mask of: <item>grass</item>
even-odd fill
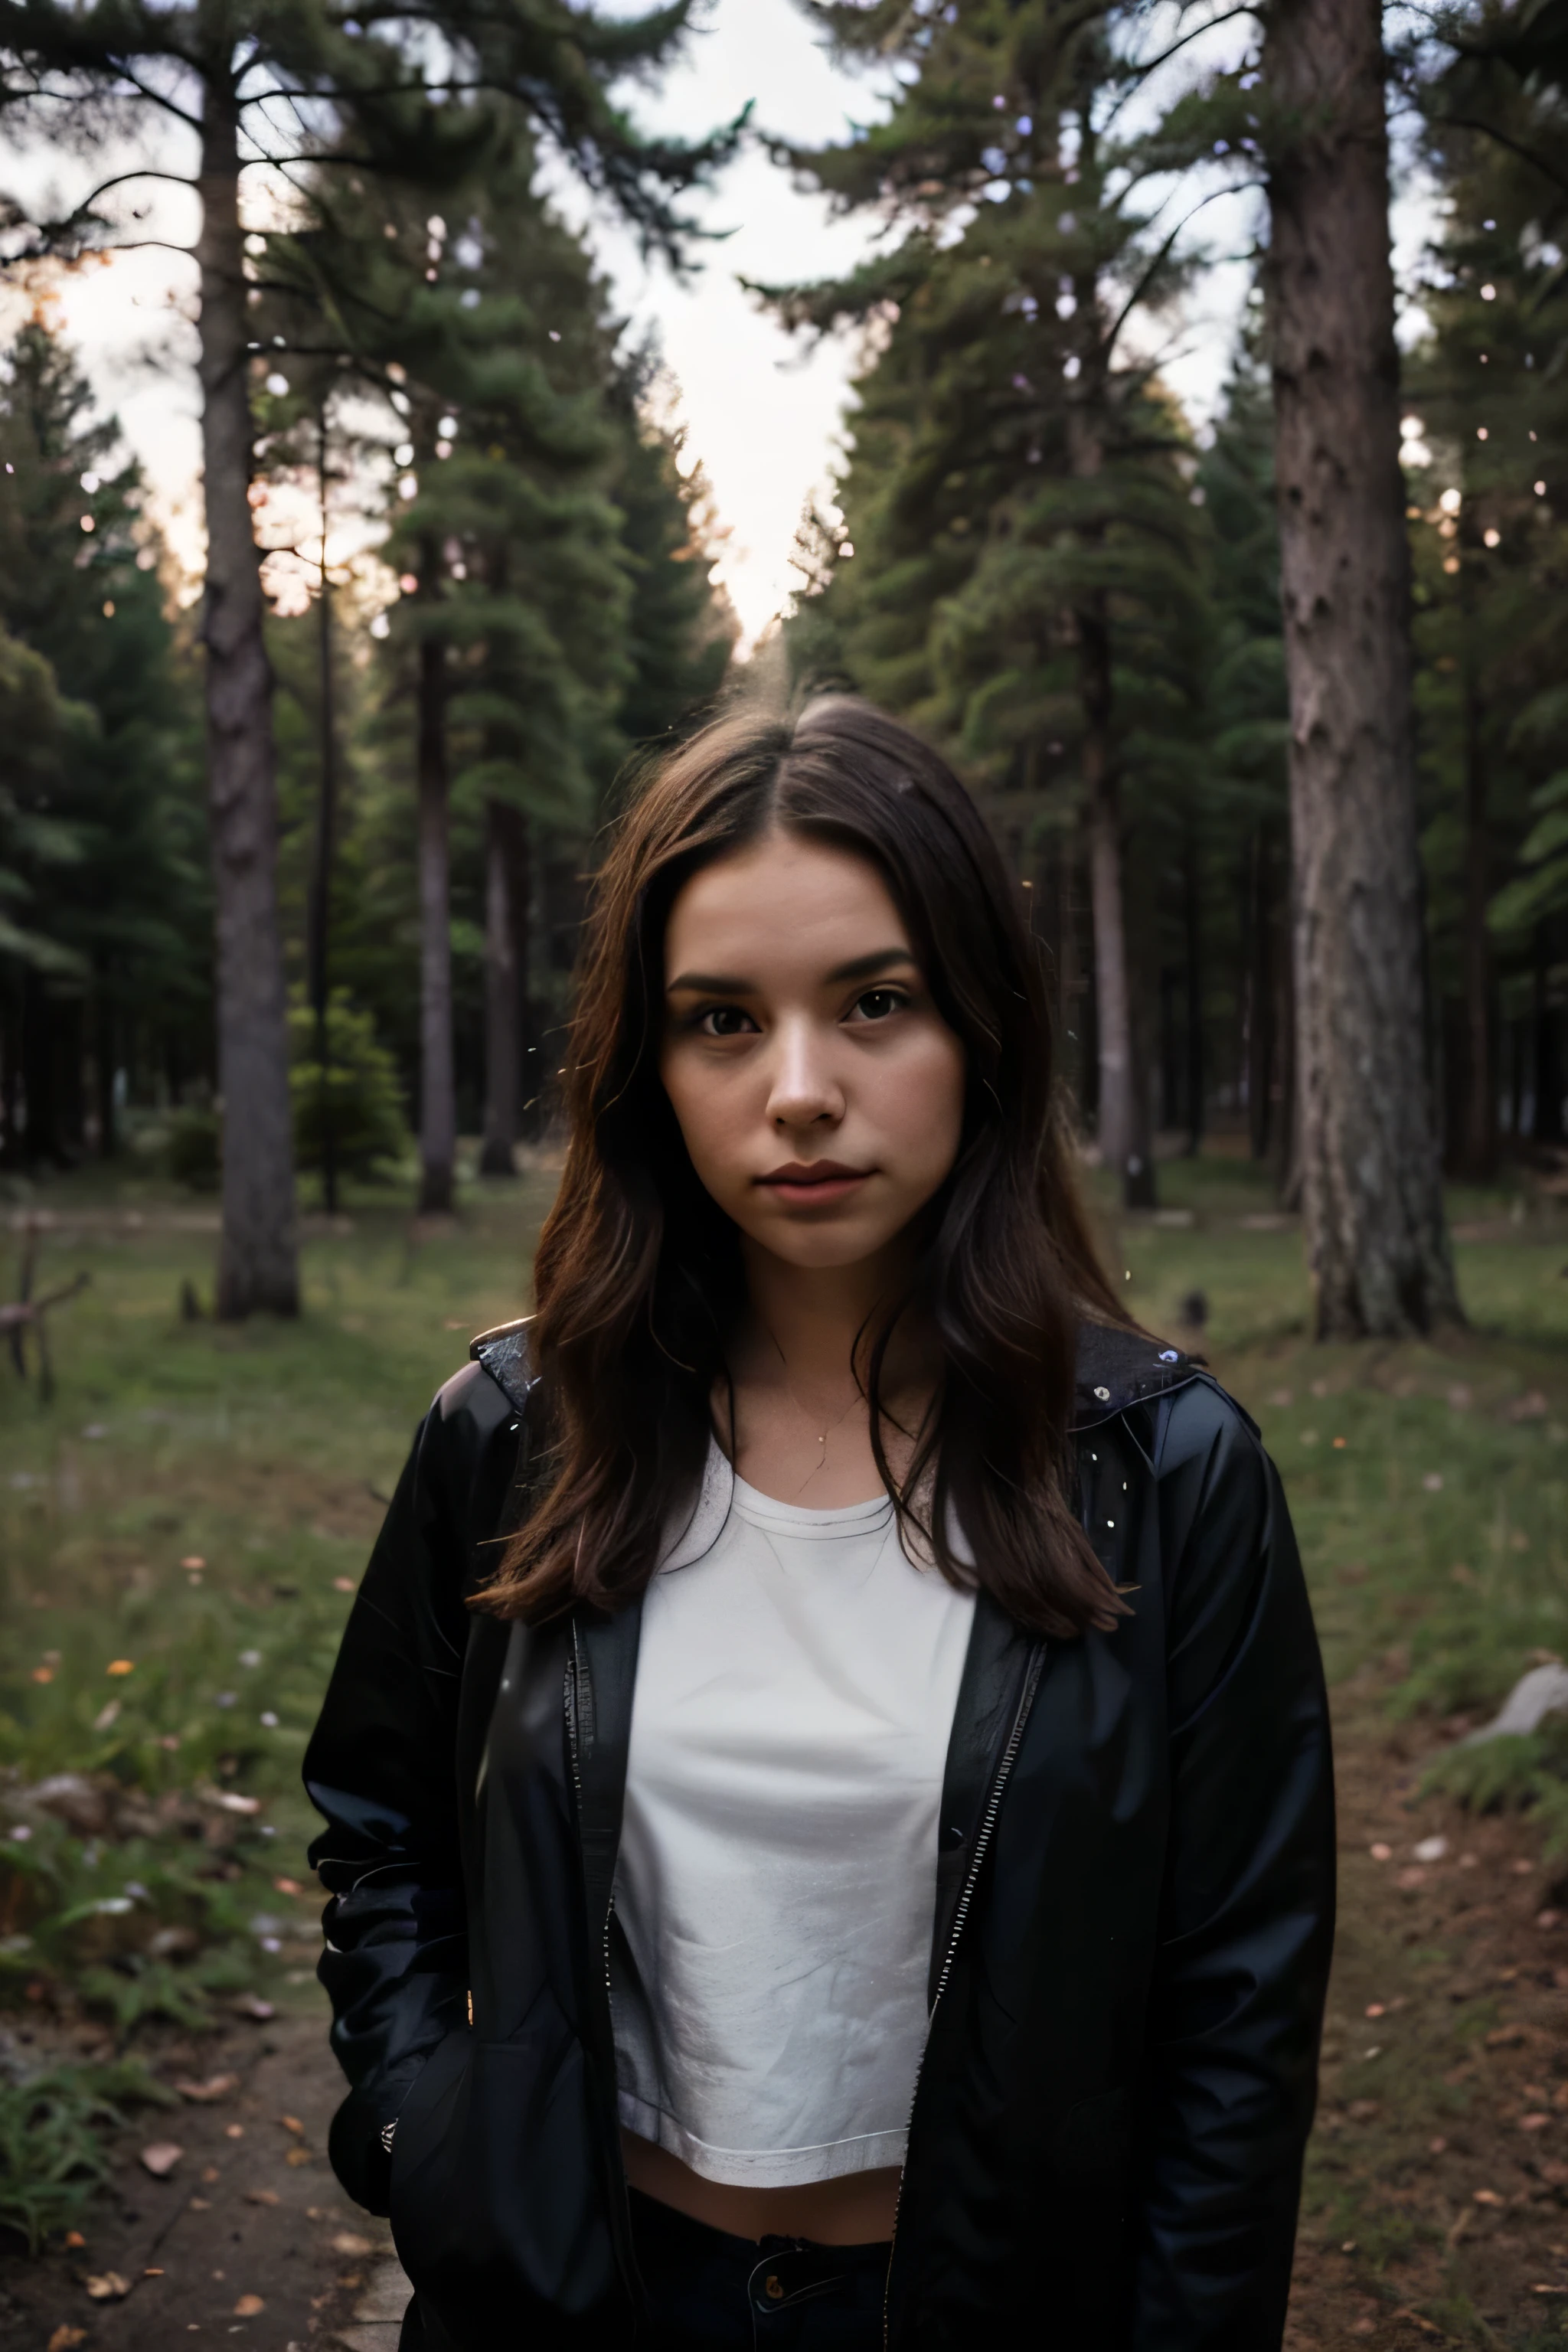
[[[298,1769],[350,1601],[417,1416],[479,1328],[523,1310],[531,1243],[549,1194],[546,1175],[467,1191],[459,1220],[416,1228],[400,1202],[363,1192],[334,1231],[309,1223],[300,1320],[230,1328],[181,1316],[182,1286],[210,1297],[216,1212],[147,1178],[86,1172],[13,1204],[50,1214],[38,1283],[88,1272],[90,1286],[58,1316],[54,1402],[0,1370],[0,2217],[31,2243],[67,2226],[100,2177],[100,2126],[151,2079],[133,2061],[160,2029],[195,2032],[229,2003],[312,2004],[320,1902],[302,1859],[313,1823]],[[1131,1307],[1154,1328],[1173,1329],[1184,1297],[1203,1290],[1214,1366],[1255,1416],[1286,1476],[1338,1708],[1435,1731],[1485,1718],[1529,1664],[1568,1645],[1568,1213],[1510,1190],[1456,1199],[1457,1256],[1471,1328],[1431,1344],[1315,1349],[1298,1233],[1277,1221],[1266,1179],[1242,1160],[1218,1156],[1162,1167],[1163,1216],[1105,1222]],[[1454,1750],[1444,1769],[1475,1804],[1529,1806],[1552,1839],[1568,1831],[1568,1742],[1554,1732],[1492,1749]],[[99,2036],[88,2064],[64,2063],[70,2034]],[[70,1782],[46,1803],[35,1792],[61,1775]]]

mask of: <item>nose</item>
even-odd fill
[[[804,1019],[781,1023],[776,1032],[766,1116],[775,1128],[804,1129],[839,1122],[845,1112],[843,1090],[833,1067],[832,1049],[814,1024]]]

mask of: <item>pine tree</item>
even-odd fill
[[[207,917],[192,718],[157,576],[158,546],[142,517],[139,473],[121,450],[116,423],[93,417],[89,391],[68,350],[36,318],[16,338],[0,387],[0,626],[36,655],[69,699],[52,723],[47,776],[19,768],[12,789],[14,812],[32,844],[16,879],[25,939],[14,942],[5,1055],[9,1103],[19,1076],[26,1099],[26,1133],[7,1118],[6,1151],[61,1161],[81,1155],[89,1115],[104,1155],[114,1149],[114,1075],[141,1038],[184,1044],[188,1059],[204,1066],[208,960],[202,942]],[[82,1079],[89,1064],[94,1076],[90,1106]]]
[[[675,246],[682,231],[670,194],[700,176],[718,149],[639,139],[609,93],[619,78],[664,60],[686,30],[690,0],[617,19],[571,0],[515,0],[500,13],[468,0],[363,21],[312,0],[292,9],[145,0],[0,0],[0,99],[16,130],[92,142],[108,131],[149,137],[172,124],[196,134],[202,223],[196,244],[207,557],[205,624],[209,786],[216,903],[219,1058],[226,1130],[217,1311],[235,1318],[260,1307],[291,1315],[298,1304],[284,985],[277,904],[275,761],[258,555],[248,499],[254,433],[246,357],[252,349],[240,178],[250,159],[290,172],[358,152],[365,166],[429,191],[454,184],[472,166],[489,129],[479,106],[427,102],[426,61],[439,52],[442,71],[464,92],[492,92],[515,107],[654,243]],[[62,220],[37,223],[39,245],[68,254],[123,240],[126,186],[149,173],[112,173]]]
[[[931,728],[1014,797],[1012,823],[1026,826],[1042,793],[1071,782],[1088,835],[1094,915],[1100,1147],[1133,1205],[1152,1202],[1151,975],[1139,967],[1149,875],[1126,868],[1132,808],[1168,807],[1189,778],[1205,620],[1188,488],[1193,458],[1181,421],[1127,331],[1171,299],[1187,272],[1144,189],[1196,152],[1197,119],[1165,117],[1152,132],[1124,140],[1110,128],[1143,70],[1130,37],[1142,12],[1105,7],[1068,19],[1046,0],[993,1],[942,15],[828,6],[813,11],[845,47],[898,53],[906,72],[889,119],[846,147],[787,153],[844,204],[878,204],[910,225],[902,246],[839,286],[773,290],[786,320],[818,326],[849,316],[875,325],[885,348],[859,383],[852,457],[837,496],[846,519],[825,612],[802,617],[820,659],[825,623],[836,625],[837,656],[868,692]]]
[[[1495,1157],[1499,1103],[1506,1068],[1512,1133],[1558,1142],[1568,1131],[1568,1025],[1560,1005],[1568,958],[1568,702],[1562,683],[1568,649],[1568,288],[1562,263],[1568,209],[1560,161],[1568,127],[1568,48],[1561,7],[1460,19],[1458,60],[1428,94],[1428,151],[1445,195],[1445,226],[1432,254],[1424,306],[1433,329],[1412,370],[1410,404],[1423,434],[1410,447],[1419,503],[1415,530],[1431,816],[1428,831],[1437,950],[1448,953],[1458,1021],[1449,1053],[1449,1130],[1454,1160],[1466,1173],[1486,1174]]]
[[[1423,1332],[1460,1314],[1444,1214],[1437,1137],[1425,1058],[1411,1044],[1426,1034],[1409,626],[1409,573],[1399,461],[1399,373],[1389,243],[1385,61],[1379,0],[1278,0],[1267,16],[1263,58],[1271,226],[1268,263],[1286,651],[1291,716],[1289,752],[1303,1212],[1318,1337],[1344,1339]]]

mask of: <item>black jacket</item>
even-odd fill
[[[1329,1727],[1317,1644],[1285,1502],[1253,1424],[1196,1365],[1135,1336],[1089,1329],[1080,1349],[1077,1440],[1084,1524],[1134,1612],[1109,1634],[1043,1644],[979,1601],[944,1781],[931,1973],[932,2017],[914,2106],[888,2293],[888,2342],[898,2352],[1039,2343],[1068,2352],[1273,2352],[1280,2345],[1331,1934],[1334,1853]],[[485,1337],[425,1419],[363,1582],[304,1769],[309,1795],[329,1822],[310,1855],[331,1895],[321,1974],[335,2011],[331,2042],[353,2086],[333,2122],[331,2158],[351,2196],[385,2213],[416,2293],[403,2344],[455,2352],[636,2345],[641,2332],[618,2139],[606,1956],[641,1612],[576,1615],[538,1630],[475,1616],[464,1606],[517,1510],[529,1376],[520,1328]]]

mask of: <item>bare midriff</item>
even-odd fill
[[[867,2245],[891,2240],[901,2169],[890,2167],[790,2187],[761,2189],[706,2179],[668,2151],[621,2127],[621,2142],[626,2179],[632,2188],[707,2226],[740,2238],[790,2237],[828,2245]]]

